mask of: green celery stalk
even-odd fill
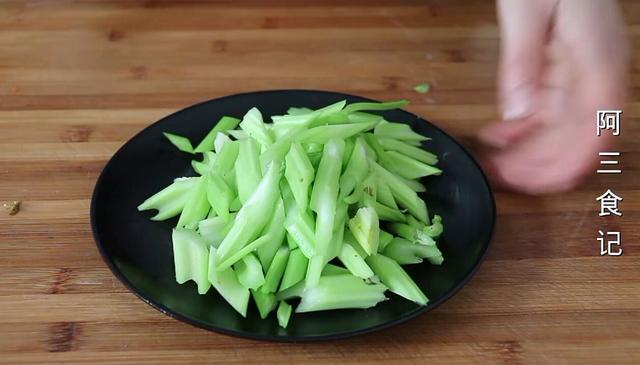
[[[443,257],[436,245],[422,245],[413,243],[403,238],[394,238],[385,248],[383,252],[384,255],[394,260],[401,265],[421,263],[425,257],[433,264],[440,265],[443,261]]]
[[[348,216],[348,205],[341,201],[338,201],[336,209],[336,215],[334,223],[334,227],[332,236],[327,253],[325,260],[327,262],[338,256],[342,248],[343,239]]]
[[[373,271],[369,267],[364,260],[350,244],[343,244],[340,253],[338,254],[338,258],[351,273],[356,276],[366,280],[370,280],[374,275]]]
[[[309,189],[314,178],[315,171],[302,147],[299,143],[293,143],[289,152],[286,156],[285,163],[286,167],[285,172],[285,177],[291,189],[294,198],[298,205],[299,209],[304,211],[307,209],[309,202]]]
[[[225,133],[219,132],[218,132],[215,138],[214,143],[214,151],[219,154],[223,147],[225,143],[231,142],[231,140]]]
[[[379,177],[378,176],[376,180],[377,192],[376,199],[382,204],[388,207],[392,208],[397,209],[398,207],[391,191],[388,185],[384,180]]]
[[[372,205],[378,215],[379,219],[381,220],[395,222],[404,222],[406,218],[404,214],[400,210],[388,207],[376,201]]]
[[[199,161],[194,159],[191,162],[193,168],[198,174],[202,175],[206,175],[210,172],[213,167],[215,163],[216,158],[217,158],[215,153],[211,151],[205,151],[203,154],[203,160]]]
[[[410,214],[407,214],[406,217],[406,223],[410,226],[416,229],[422,229],[424,226],[425,225]]]
[[[389,226],[390,230],[395,233],[399,236],[417,244],[434,246],[436,244],[433,238],[426,234],[423,229],[417,229],[407,224],[399,223],[390,223]]]
[[[399,205],[405,208],[417,218],[423,222],[428,222],[427,208],[425,202],[418,196],[416,192],[405,183],[383,167],[372,161],[371,165],[374,171],[381,179],[385,180],[392,192],[392,193]]]
[[[279,194],[279,182],[281,175],[281,163],[274,161],[269,166],[259,185],[251,196],[237,213],[232,228],[220,245],[216,254],[219,263],[228,258],[232,253],[237,251],[244,246],[260,232],[268,222]]]
[[[276,308],[277,303],[275,295],[272,293],[266,293],[259,290],[251,290],[252,296],[260,314],[260,318],[265,319],[268,315],[268,314]]]
[[[319,143],[324,144],[328,142],[329,140],[338,138],[345,139],[372,128],[375,126],[375,122],[366,122],[364,123],[340,124],[318,126],[307,130],[301,133],[298,138],[301,142],[310,143]]]
[[[220,261],[217,265],[218,270],[222,271],[231,266],[240,260],[244,257],[265,244],[270,241],[273,237],[267,234],[260,237],[230,255],[229,258]]]
[[[264,293],[273,293],[277,290],[286,268],[289,256],[289,250],[287,246],[281,246],[276,253],[270,266],[265,276],[265,284],[259,289]]]
[[[269,222],[265,227],[261,235],[270,235],[274,238],[256,250],[257,254],[264,270],[266,271],[269,267],[278,249],[281,245],[284,239],[286,232],[284,227],[285,217],[285,212],[283,200],[278,196],[274,211],[272,212],[272,216]]]
[[[378,141],[386,150],[395,151],[411,157],[426,164],[430,165],[434,165],[439,161],[436,155],[432,153],[416,147],[399,140],[391,138],[379,138]]]
[[[282,291],[291,287],[304,279],[307,270],[308,260],[302,252],[298,249],[293,249],[290,253],[286,264],[284,273],[280,284],[279,291]]]
[[[424,192],[426,191],[426,187],[421,183],[417,180],[406,179],[406,178],[400,176],[396,176],[398,180],[403,182],[404,184],[417,193]]]
[[[262,266],[255,254],[249,253],[234,265],[234,269],[237,275],[239,282],[244,286],[250,289],[256,289],[265,283],[265,277],[262,270]]]
[[[367,102],[353,103],[346,106],[343,110],[347,113],[351,113],[365,110],[374,111],[386,110],[397,109],[407,105],[409,102],[403,99],[402,100],[383,102]]]
[[[174,229],[172,233],[172,241],[174,257],[174,264],[176,281],[180,284],[182,284],[189,280],[193,280],[197,285],[199,294],[205,294],[209,289],[211,285],[208,280],[208,265],[209,251],[207,246],[199,235],[193,231],[181,229]]]
[[[216,154],[215,162],[213,165],[213,170],[219,174],[228,182],[228,175],[232,175],[234,171],[232,171],[234,167],[239,151],[239,141],[230,141],[232,142],[225,143],[220,152]]]
[[[355,142],[352,152],[344,172],[340,178],[339,184],[340,192],[340,196],[345,197],[352,193],[358,183],[364,179],[367,174],[368,168],[369,168],[368,163],[367,155],[365,147],[365,143],[362,137],[358,137]]]
[[[254,107],[247,112],[243,118],[241,123],[239,124],[241,129],[245,131],[250,137],[254,139],[262,145],[267,146],[272,144],[273,140],[266,126],[263,121],[262,115],[258,109]]]
[[[194,152],[201,152],[210,151],[214,149],[215,138],[218,132],[224,132],[236,128],[240,122],[239,119],[227,116],[223,116],[204,138],[195,149]]]
[[[230,207],[231,201],[235,198],[232,190],[223,179],[216,171],[212,171],[208,176],[206,190],[206,197],[210,206],[215,210],[218,216],[227,223],[230,219]]]
[[[287,110],[287,114],[290,115],[299,115],[308,114],[312,112],[313,112],[313,110],[305,107],[291,107]]]
[[[287,232],[286,234],[286,238],[287,244],[290,250],[293,250],[298,248],[298,245],[294,238]]]
[[[353,235],[358,243],[368,255],[376,253],[379,245],[379,221],[378,216],[374,208],[368,207],[363,207],[358,210],[353,218],[348,221],[348,226],[350,231]]]
[[[363,112],[352,112],[348,114],[348,118],[349,122],[354,123],[371,122],[375,122],[376,124],[381,122],[385,119],[381,116],[376,114],[374,114]]]
[[[345,142],[345,146],[343,154],[342,165],[342,170],[344,170],[348,164],[355,146],[355,137],[351,137],[353,138],[348,138],[344,140]]]
[[[331,264],[326,264],[322,272],[322,276],[341,275],[351,275],[351,273],[348,269]]]
[[[198,224],[198,231],[203,238],[207,244],[213,246],[217,248],[224,238],[230,229],[232,225],[231,219],[228,223],[220,216],[216,216],[202,220]],[[231,213],[231,218],[236,215],[233,213]]]
[[[290,305],[284,301],[281,301],[279,305],[276,314],[277,312],[277,317],[278,323],[282,328],[286,328],[290,319],[290,317],[292,313],[292,309],[291,305]]]
[[[432,224],[425,227],[425,233],[434,239],[437,238],[442,234],[443,230],[442,218],[438,215],[434,215],[433,219],[432,220]]]
[[[394,236],[384,230],[380,229],[379,242],[378,252],[382,252],[389,243],[393,240]]]
[[[235,273],[231,267],[221,271],[217,271],[215,255],[216,253],[216,248],[211,248],[209,257],[208,276],[209,281],[222,297],[239,313],[246,318],[246,314],[250,295],[249,290],[239,282]]]
[[[333,275],[331,276],[324,276],[320,278],[316,286],[308,288],[301,293],[301,299],[300,303],[296,309],[296,313],[348,308],[369,308],[386,299],[384,295],[385,286],[380,284],[367,284],[362,279],[352,275]]]
[[[321,274],[326,264],[326,259],[324,255],[319,255],[317,254],[312,257],[309,260],[305,277],[305,288],[310,288],[316,286],[320,280]]]
[[[291,209],[287,213],[287,217],[285,221],[285,228],[287,232],[296,243],[299,248],[307,258],[310,258],[316,254],[316,240],[313,229],[315,223],[312,216],[306,212],[299,209],[296,204],[293,204]]]
[[[164,131],[164,136],[177,148],[181,151],[183,152],[190,153],[194,154],[194,150],[190,141],[188,138],[181,136],[165,132]]]
[[[380,164],[391,172],[394,172],[398,175],[407,179],[416,179],[427,176],[434,175],[441,175],[442,171],[438,168],[423,163],[417,160],[402,154],[395,151],[387,151],[380,159]]]
[[[158,211],[156,215],[150,219],[158,221],[171,218],[181,213],[188,199],[193,188],[199,180],[196,178],[178,178],[171,184],[147,199],[136,208],[140,211],[155,209]]]
[[[226,132],[230,134],[229,135],[233,137],[237,140],[241,140],[245,139],[250,138],[247,133],[243,130],[239,129],[241,130],[231,129],[233,130],[229,130]]]
[[[385,286],[391,291],[399,295],[420,305],[427,305],[428,299],[416,284],[398,263],[391,259],[380,254],[375,254],[366,258],[367,263]]]
[[[261,180],[262,176],[258,147],[253,139],[249,138],[240,141],[238,155],[235,164],[235,172],[238,191],[238,195],[240,202],[244,204],[248,199],[251,194],[256,188]]]
[[[277,293],[276,296],[276,300],[280,301],[292,299],[297,297],[301,297],[301,296],[305,289],[305,285],[304,281],[301,281],[291,287]],[[346,274],[349,274],[348,270]]]
[[[206,198],[208,181],[207,177],[200,177],[190,194],[189,198],[186,202],[178,221],[177,226],[180,227],[185,227],[189,229],[195,229],[200,221],[206,217],[210,208],[209,204]]]
[[[231,201],[231,202],[229,205],[229,211],[232,212],[237,212],[241,209],[242,205],[242,204],[237,196]],[[233,191],[232,192],[233,194]]]
[[[415,142],[420,142],[428,140],[429,138],[423,136],[413,131],[409,125],[402,123],[384,122],[377,125],[374,130],[374,134],[379,138],[391,138],[408,142],[410,141]]]

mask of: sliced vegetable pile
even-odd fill
[[[286,328],[293,309],[292,304],[299,299],[295,312],[306,312],[346,308],[369,308],[386,299],[384,292],[388,290],[420,305],[426,305],[429,300],[400,265],[421,263],[425,259],[438,266],[444,260],[435,242],[444,229],[438,214],[430,220],[425,202],[417,195],[425,189],[418,179],[442,173],[435,165],[438,161],[436,155],[419,148],[425,137],[412,131],[408,124],[389,122],[378,115],[366,112],[399,108],[407,104],[404,100],[384,103],[354,103],[338,102],[320,109],[290,108],[286,115],[271,116],[272,123],[265,123],[259,110],[252,107],[241,120],[224,116],[195,148],[187,138],[168,133],[164,134],[179,150],[203,157],[192,160],[193,168],[199,176],[178,178],[169,186],[147,199],[137,209],[159,211],[151,220],[163,220],[180,216],[172,235],[176,280],[181,284],[193,279],[200,294],[206,294],[211,286],[242,316],[246,316],[249,298],[253,298],[262,319],[276,309],[278,323]]]

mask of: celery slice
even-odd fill
[[[286,235],[286,241],[288,246],[290,250],[293,250],[298,248],[298,245],[294,238],[287,232]]]
[[[380,254],[375,254],[366,258],[366,261],[374,272],[380,279],[383,284],[391,291],[399,295],[420,305],[426,305],[428,301],[426,296],[398,263],[391,259]]]
[[[220,175],[216,172],[212,171],[208,177],[206,189],[206,196],[209,204],[216,212],[219,217],[227,223],[230,219],[230,204],[234,197],[233,191],[231,189]]]
[[[345,139],[372,128],[375,126],[375,122],[366,122],[364,123],[340,124],[319,126],[314,128],[309,129],[301,133],[298,138],[301,142],[310,143],[319,143],[326,144],[329,140],[338,138]]]
[[[317,285],[320,279],[321,275],[323,269],[326,264],[326,259],[324,255],[319,255],[317,254],[309,259],[309,261],[305,278],[305,288],[309,288],[313,287]]]
[[[395,233],[399,236],[408,240],[414,243],[424,245],[430,245],[432,246],[436,244],[434,239],[425,233],[423,229],[415,228],[409,225],[401,223],[391,223],[389,226],[390,230]]]
[[[349,113],[366,110],[375,111],[397,109],[407,105],[409,102],[403,99],[402,100],[383,102],[366,102],[356,103],[350,104],[343,108],[344,112]]]
[[[271,235],[273,238],[265,244],[257,249],[257,254],[262,266],[265,271],[269,268],[274,257],[278,249],[281,245],[284,239],[286,232],[284,227],[285,217],[285,211],[283,201],[282,199],[278,197],[276,203],[272,216],[269,222],[265,227],[262,233],[264,235]]]
[[[331,264],[326,264],[322,272],[322,276],[341,275],[350,275],[351,273],[348,269]]]
[[[411,157],[426,164],[430,165],[434,165],[439,161],[436,155],[432,153],[411,145],[399,140],[391,138],[379,138],[378,141],[386,150],[395,151]]]
[[[177,226],[180,227],[185,227],[189,229],[195,229],[200,221],[206,217],[210,208],[209,203],[207,200],[207,191],[208,179],[205,177],[197,177],[198,181],[191,192],[189,198],[186,202],[178,221]]]
[[[280,301],[292,299],[297,297],[301,297],[301,296],[305,289],[305,285],[304,281],[301,281],[289,288],[279,292],[276,295],[276,300]],[[348,270],[346,274],[349,274]]]
[[[290,319],[290,317],[292,313],[292,309],[291,305],[290,305],[284,301],[281,301],[279,305],[276,314],[277,312],[277,317],[278,323],[281,327],[286,328]]]
[[[376,253],[379,245],[379,221],[378,216],[374,208],[368,207],[363,207],[358,210],[353,218],[348,221],[349,230],[353,235],[358,243],[368,255]]]
[[[254,139],[262,145],[270,145],[274,142],[270,134],[263,121],[262,115],[258,109],[254,107],[249,110],[245,115],[239,125],[250,137]]]
[[[382,204],[388,207],[392,208],[397,209],[398,207],[391,191],[387,183],[382,179],[379,176],[376,180],[377,192],[376,199]]]
[[[430,139],[426,137],[413,131],[409,125],[402,123],[384,122],[379,124],[375,127],[374,132],[375,136],[379,138],[391,138],[406,141],[421,142]]]
[[[285,271],[289,256],[289,250],[287,246],[281,246],[276,253],[270,266],[265,276],[265,283],[259,290],[265,293],[271,293],[276,292]]]
[[[252,296],[260,314],[260,318],[264,319],[276,308],[277,302],[275,295],[273,293],[269,293],[263,292],[259,290],[251,290]]]
[[[243,247],[239,250],[231,254],[229,258],[220,261],[217,265],[218,270],[224,270],[237,262],[250,253],[257,249],[271,240],[272,240],[272,235],[263,235],[250,243]]]
[[[395,222],[404,222],[406,219],[404,214],[400,210],[388,207],[378,202],[373,202],[372,206],[375,210],[380,220]]]
[[[221,176],[227,180],[227,176],[231,174],[237,158],[239,151],[239,141],[232,141],[224,144],[221,151],[216,154],[216,158],[213,167]]]
[[[221,262],[228,258],[233,252],[237,251],[244,246],[260,232],[268,222],[270,215],[275,205],[276,200],[279,195],[279,188],[278,183],[281,176],[281,163],[274,161],[270,165],[257,188],[236,215],[233,226],[225,238],[220,245],[216,254],[218,261]]]
[[[151,218],[151,220],[163,220],[171,218],[180,214],[189,198],[190,192],[196,184],[199,178],[179,178],[159,192],[148,198],[136,208],[140,211],[155,209],[158,211],[156,215]]]
[[[260,261],[258,259],[253,253],[249,253],[234,265],[234,269],[237,275],[239,282],[245,287],[251,289],[256,289],[265,283],[265,278]]]
[[[365,143],[362,137],[358,137],[354,145],[353,150],[339,182],[340,190],[340,196],[345,197],[352,193],[358,183],[364,179],[367,174],[369,166],[367,160],[367,155],[365,147]]]
[[[240,202],[244,204],[258,185],[262,177],[258,146],[253,139],[249,138],[239,142],[239,149],[237,159],[235,162],[235,172],[238,191],[238,195]]]
[[[348,138],[344,140],[345,142],[345,146],[343,154],[342,165],[342,170],[344,171],[351,157],[353,150],[355,146],[355,137],[351,137],[353,138]]]
[[[293,143],[289,152],[286,156],[285,165],[286,163],[285,176],[290,188],[299,208],[303,211],[307,209],[309,202],[309,189],[314,178],[315,171],[302,147],[299,143]]]
[[[312,216],[306,212],[301,210],[294,204],[292,209],[287,213],[287,217],[285,221],[285,228],[287,232],[296,243],[299,248],[307,258],[310,258],[316,254],[316,240],[313,229],[315,223]]]
[[[302,252],[298,249],[295,249],[290,252],[283,276],[280,284],[279,291],[282,291],[291,287],[304,279],[307,270],[308,260]]]
[[[443,230],[442,218],[438,215],[434,215],[431,225],[426,226],[425,231],[426,234],[433,238],[437,238],[442,234]]]
[[[415,191],[408,186],[402,180],[398,179],[395,175],[376,163],[372,163],[371,165],[374,171],[380,178],[385,180],[391,190],[394,197],[401,206],[409,210],[410,213],[423,222],[428,222],[427,210],[425,202],[417,195]]]
[[[385,286],[381,284],[368,284],[360,278],[352,275],[334,275],[321,277],[315,286],[307,289],[301,293],[301,301],[296,309],[296,313],[349,308],[369,308],[386,299],[384,295]]]
[[[379,242],[378,252],[382,252],[385,248],[394,238],[394,236],[384,230],[380,229]]]
[[[351,273],[356,276],[366,280],[370,280],[374,275],[373,271],[369,267],[364,260],[350,244],[343,244],[340,253],[338,254],[338,258]]]
[[[394,260],[401,265],[421,263],[425,257],[432,264],[440,265],[443,261],[443,257],[436,245],[424,245],[413,243],[403,238],[394,238],[385,248],[383,252],[384,255]]]
[[[387,151],[380,159],[380,164],[391,172],[394,172],[398,175],[407,179],[416,179],[427,176],[434,175],[440,175],[443,171],[433,166],[425,164],[411,157],[407,156],[395,151]]]
[[[398,180],[402,182],[408,187],[417,193],[424,192],[426,191],[426,187],[421,183],[417,180],[406,179],[406,178],[400,176],[396,176]]]
[[[220,153],[223,147],[227,142],[231,142],[231,139],[225,134],[221,132],[218,132],[215,138],[214,143],[214,149],[216,153]]]
[[[227,222],[220,216],[215,216],[201,221],[198,224],[198,233],[202,236],[206,243],[217,248],[227,234],[231,227],[231,221]],[[234,212],[230,216],[235,216]]]
[[[308,108],[302,107],[291,107],[287,110],[287,114],[290,115],[302,115],[311,113],[313,110]]]
[[[198,145],[193,152],[201,152],[210,151],[214,149],[215,142],[215,138],[218,132],[224,132],[236,128],[240,121],[239,119],[227,116],[223,116],[203,139]]]
[[[164,131],[164,136],[177,148],[181,151],[183,152],[190,153],[194,153],[194,150],[190,141],[188,138],[181,136],[165,132]]]
[[[243,130],[239,130],[233,129],[228,131],[229,135],[233,137],[237,140],[241,140],[245,139],[250,138],[247,133]]]
[[[216,249],[211,247],[209,256],[208,277],[209,281],[220,295],[239,313],[244,317],[246,317],[250,291],[239,282],[235,273],[231,267],[228,268],[222,271],[218,271],[215,262],[215,257]]]
[[[174,229],[172,233],[172,238],[176,281],[180,284],[182,284],[189,280],[193,280],[197,285],[199,294],[205,294],[209,289],[211,285],[208,280],[208,266],[209,252],[207,246],[199,235],[193,231],[181,229]]]

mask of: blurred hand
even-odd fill
[[[479,132],[478,138],[493,149],[484,157],[484,163],[490,175],[498,185],[531,194],[553,193],[571,189],[588,173],[592,173],[598,160],[598,152],[607,150],[610,146],[610,131],[603,132],[601,137],[596,137],[596,110],[601,109],[619,109],[624,101],[628,59],[628,47],[624,34],[625,28],[616,0],[497,0],[501,37],[501,50],[498,85],[499,101],[503,120],[487,126]]]

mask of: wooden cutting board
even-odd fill
[[[143,303],[121,285],[102,262],[91,235],[88,211],[91,193],[100,170],[115,150],[134,134],[166,114],[196,102],[232,93],[272,88],[306,88],[336,90],[378,99],[409,98],[409,110],[428,118],[470,146],[477,130],[495,117],[495,78],[498,44],[493,1],[483,1],[267,1],[3,1],[0,5],[0,201],[22,200],[22,210],[16,215],[0,214],[0,363],[148,364],[245,363],[325,364],[329,363],[508,364],[535,363],[640,363],[640,188],[638,184],[640,120],[638,61],[634,60],[631,101],[624,110],[623,132],[619,139],[624,171],[621,175],[593,175],[579,189],[565,194],[538,198],[503,192],[496,193],[499,215],[495,239],[488,258],[471,282],[455,297],[434,311],[403,325],[374,334],[325,343],[291,344],[259,342],[206,332],[169,318]],[[623,231],[623,257],[599,257],[598,228]],[[598,218],[599,204],[594,200],[609,187],[624,198],[622,218]],[[637,46],[640,35],[640,3],[629,0],[623,2],[631,36]],[[414,92],[414,85],[429,82],[432,90],[424,95]]]

